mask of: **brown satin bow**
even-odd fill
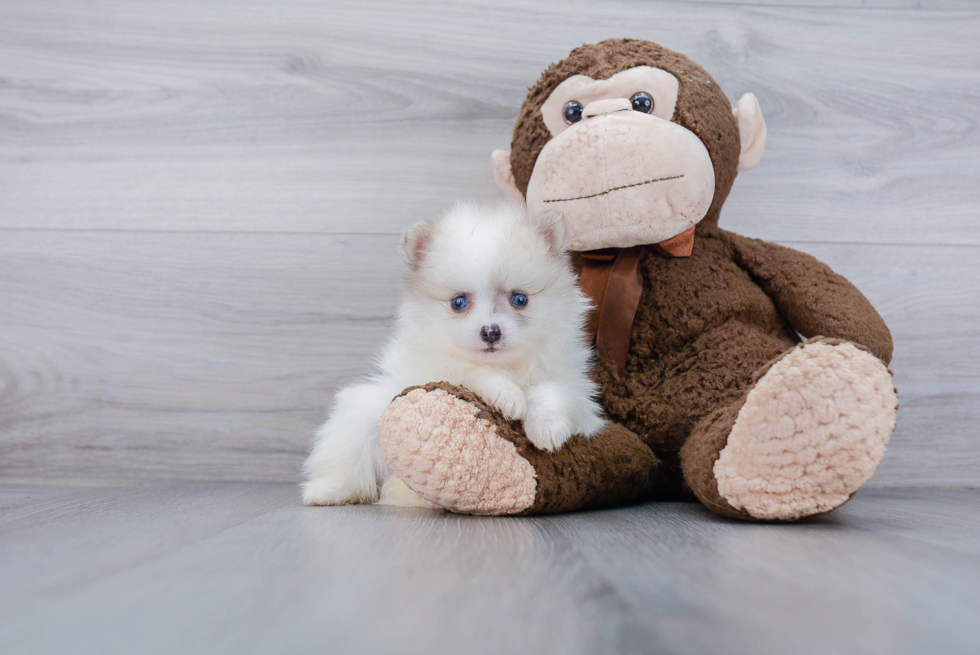
[[[644,245],[620,249],[612,248],[582,253],[582,267],[580,281],[583,292],[592,300],[594,307],[588,318],[586,338],[591,342],[594,336],[597,356],[613,373],[617,379],[623,380],[633,322],[642,292],[643,280],[639,265]],[[689,257],[693,251],[695,227],[651,247],[664,257]]]

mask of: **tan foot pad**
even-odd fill
[[[534,469],[527,460],[520,456],[512,443],[498,436],[496,426],[480,416],[480,408],[441,389],[417,388],[394,400],[384,413],[379,426],[383,456],[394,471],[408,486],[426,500],[455,512],[494,515],[519,513],[531,507],[535,500],[536,482]]]
[[[790,520],[827,512],[844,503],[872,476],[884,454],[888,438],[894,428],[897,400],[890,373],[879,359],[849,343],[835,344],[812,342],[793,351],[774,364],[749,393],[714,467],[719,493],[728,503],[758,519]]]

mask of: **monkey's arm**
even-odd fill
[[[807,337],[824,336],[848,340],[866,347],[887,365],[892,358],[893,346],[891,334],[884,321],[864,295],[849,281],[815,258],[805,253],[771,243],[726,232],[724,236],[731,244],[737,263],[746,270],[772,299],[781,313],[797,331]]]

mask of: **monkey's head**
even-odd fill
[[[495,151],[492,156],[496,181],[510,200],[525,201],[530,211],[561,210],[568,220],[570,250],[579,251],[659,243],[687,231],[700,222],[715,222],[738,172],[756,166],[765,147],[766,129],[756,98],[750,93],[742,97],[734,111],[720,87],[704,69],[684,56],[649,41],[618,39],[577,47],[568,57],[548,68],[525,98],[514,131],[511,152]]]

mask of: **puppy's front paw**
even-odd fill
[[[507,420],[516,420],[524,418],[527,412],[527,401],[523,390],[518,386],[506,378],[501,377],[491,380],[483,389],[483,399],[499,410]]]
[[[551,452],[558,449],[571,437],[574,427],[571,409],[559,389],[552,385],[542,384],[531,389],[528,394],[528,410],[524,425],[526,435],[533,445],[540,449]]]
[[[322,477],[309,480],[302,485],[303,494],[302,499],[304,505],[325,506],[332,506],[365,502],[373,502],[374,499],[362,498],[363,494],[359,493],[354,487],[340,478],[330,477]]]
[[[530,442],[539,449],[552,452],[560,448],[572,435],[572,427],[571,422],[562,412],[554,412],[532,405],[528,411],[528,415],[524,423],[525,433]]]

